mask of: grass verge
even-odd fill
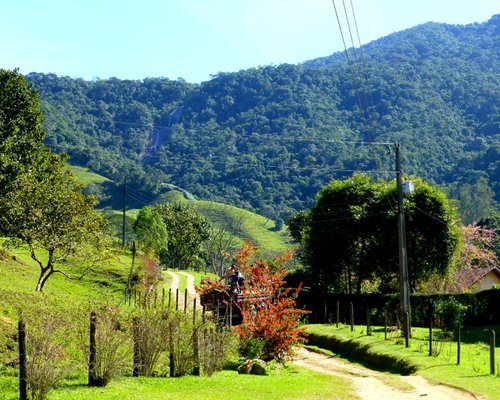
[[[488,332],[492,329],[500,333],[500,325],[464,329],[462,333],[461,354],[461,363],[457,366],[457,343],[448,339],[438,330],[434,330],[434,337],[439,339],[433,342],[433,355],[429,357],[429,342],[428,329],[422,328],[413,328],[410,348],[405,348],[404,341],[398,334],[394,333],[385,340],[383,328],[374,327],[372,336],[366,335],[366,327],[356,326],[352,333],[349,326],[340,324],[338,328],[334,325],[308,325],[307,330],[310,335],[310,344],[330,350],[351,361],[357,361],[369,367],[381,370],[403,373],[416,373],[427,378],[432,382],[445,384],[471,391],[477,395],[481,395],[491,399],[500,398],[500,373],[497,366],[497,375],[490,375],[489,362]]]
[[[273,369],[268,376],[240,375],[234,371],[224,371],[217,373],[211,377],[200,377],[188,376],[180,378],[134,378],[128,377],[114,380],[106,388],[92,388],[85,386],[86,382],[83,375],[77,380],[66,381],[49,395],[51,400],[85,400],[89,399],[110,400],[133,400],[137,399],[154,400],[230,400],[279,400],[286,399],[290,400],[337,399],[357,399],[347,380],[295,367],[289,367]],[[18,386],[17,377],[0,375],[0,392],[5,400],[18,400],[17,390]]]

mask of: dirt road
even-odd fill
[[[361,400],[373,400],[388,399],[409,400],[424,399],[433,400],[473,400],[479,398],[470,393],[442,385],[434,385],[430,383],[424,378],[418,375],[412,376],[397,376],[396,380],[394,376],[371,370],[357,365],[351,364],[339,359],[320,354],[300,348],[293,364],[323,373],[351,379],[355,390]]]
[[[172,280],[170,286],[171,291],[174,296],[179,287],[180,279],[180,275],[186,276],[187,280],[187,286],[186,284],[188,300],[187,301],[187,305],[193,305],[193,299],[199,297],[195,289],[194,280],[194,276],[188,273],[182,272],[165,271],[166,274],[170,276]],[[178,308],[182,307],[184,303],[184,292],[179,292],[179,303]],[[199,303],[199,300],[196,301]]]

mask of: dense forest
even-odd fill
[[[366,171],[376,178],[393,179],[395,175],[393,143],[401,143],[403,172],[441,186],[454,198],[458,199],[464,222],[471,222],[487,215],[500,200],[499,173],[500,73],[500,14],[486,22],[466,26],[428,23],[382,38],[363,47],[363,53],[350,49],[350,65],[343,52],[295,65],[264,66],[232,73],[220,73],[201,85],[165,78],[149,78],[138,81],[111,79],[88,81],[32,72],[27,77],[39,92],[45,118],[46,144],[56,151],[69,153],[71,163],[88,167],[120,184],[124,181],[139,194],[135,199],[140,205],[158,197],[173,184],[200,198],[230,203],[278,220],[311,205],[318,191],[330,180],[350,176],[357,171]],[[114,203],[109,193],[100,193],[103,207]],[[352,61],[362,55],[357,64]]]

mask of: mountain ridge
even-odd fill
[[[459,198],[462,188],[484,179],[495,197],[499,202],[498,155],[499,110],[498,45],[500,19],[498,15],[483,23],[463,26],[429,23],[381,38],[365,46],[368,101],[363,116],[356,100],[356,91],[342,53],[300,64],[259,67],[230,73],[221,73],[200,85],[160,78],[149,78],[139,81],[121,80],[114,78],[94,82],[42,74],[31,74],[27,76],[39,91],[45,117],[46,143],[55,150],[69,152],[74,163],[84,166],[118,182],[126,175],[136,189],[153,196],[161,195],[161,183],[171,183],[191,192],[198,198],[230,203],[275,219],[285,219],[294,212],[312,204],[315,195],[330,179],[347,177],[355,171],[371,173],[375,178],[393,179],[393,156],[387,154],[387,145],[373,146],[373,142],[402,143],[404,171],[446,188],[451,195]],[[142,158],[155,130],[167,126],[171,129],[165,140],[144,164]],[[182,107],[182,116],[173,124],[168,123],[170,112]]]

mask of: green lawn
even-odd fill
[[[403,339],[395,333],[389,335],[389,340],[384,340],[383,328],[374,327],[372,336],[366,336],[366,327],[356,326],[352,333],[349,326],[340,324],[338,329],[335,325],[307,325],[307,331],[316,336],[340,338],[349,347],[364,346],[374,361],[378,355],[386,355],[392,357],[396,363],[400,360],[415,366],[418,374],[423,376],[434,382],[446,384],[471,391],[476,394],[486,396],[490,399],[500,399],[500,373],[497,360],[497,376],[490,375],[489,352],[488,340],[491,328],[500,333],[500,325],[464,329],[462,333],[461,356],[461,363],[457,367],[457,343],[447,339],[440,340],[440,330],[435,330],[433,335],[436,340],[433,344],[434,356],[429,356],[429,332],[427,328],[413,328],[409,349],[405,348]],[[498,353],[499,343],[497,338],[496,353]],[[351,361],[355,358],[350,356]]]
[[[79,380],[67,381],[49,395],[49,400],[85,400],[89,399],[108,400],[134,400],[138,399],[151,400],[227,400],[280,400],[347,399],[357,399],[347,380],[342,379],[291,366],[274,370],[268,376],[240,375],[234,371],[222,371],[210,377],[200,377],[188,376],[180,378],[135,378],[127,377],[114,380],[106,388],[87,388],[85,377],[81,376]],[[18,382],[16,377],[8,374],[0,374],[0,392],[3,396],[1,400],[18,400]]]

